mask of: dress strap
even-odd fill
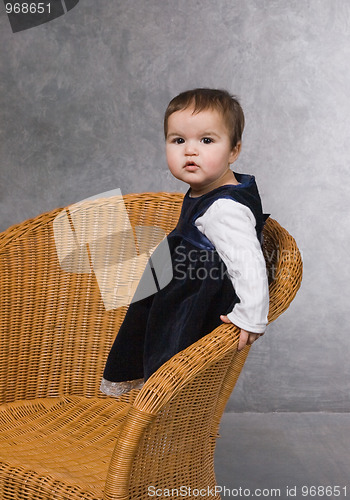
[[[191,243],[195,246],[201,249],[206,250],[215,250],[214,246],[206,236],[192,223],[190,223],[183,219],[179,219],[178,223],[176,227],[168,236],[180,236]]]

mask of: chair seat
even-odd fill
[[[137,391],[117,400],[73,396],[22,401],[0,406],[0,498],[14,498],[19,499],[37,498],[36,492],[40,492],[40,498],[54,499],[101,499],[106,479],[107,471],[116,440]]]

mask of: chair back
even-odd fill
[[[99,388],[106,359],[126,312],[126,305],[107,310],[104,300],[109,291],[103,290],[103,278],[101,272],[104,260],[113,268],[113,256],[116,245],[122,241],[137,243],[137,231],[143,228],[158,228],[160,232],[168,233],[175,227],[181,208],[183,193],[142,193],[125,195],[123,199],[128,219],[120,209],[116,215],[116,206],[120,207],[120,196],[90,201],[65,208],[59,208],[11,227],[0,235],[0,344],[0,404],[18,400],[69,395],[104,397]],[[135,265],[131,273],[140,273],[140,265],[145,259],[134,259]],[[100,242],[105,252],[92,254]],[[59,249],[59,236],[68,243]],[[130,256],[130,250],[125,242],[125,254]],[[122,225],[118,227],[119,215]],[[142,257],[142,251],[136,250]],[[153,247],[150,240],[148,247]],[[119,235],[117,243],[115,234]],[[151,230],[147,234],[154,235]]]

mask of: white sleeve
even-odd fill
[[[230,321],[240,328],[252,332],[262,334],[266,329],[269,306],[269,294],[267,274],[265,261],[255,228],[256,220],[251,210],[244,205],[231,199],[222,198],[215,201],[203,215],[196,219],[195,224],[200,231],[212,242],[216,250],[226,266],[229,275],[240,302],[236,304],[231,312],[227,314]]]

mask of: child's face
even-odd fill
[[[166,153],[169,169],[175,177],[189,184],[194,191],[204,193],[222,184],[232,173],[229,168],[230,163],[234,162],[239,153],[239,147],[232,149],[229,134],[222,117],[218,111],[209,109],[193,114],[193,108],[189,108],[175,112],[168,117],[168,132],[166,140]]]

